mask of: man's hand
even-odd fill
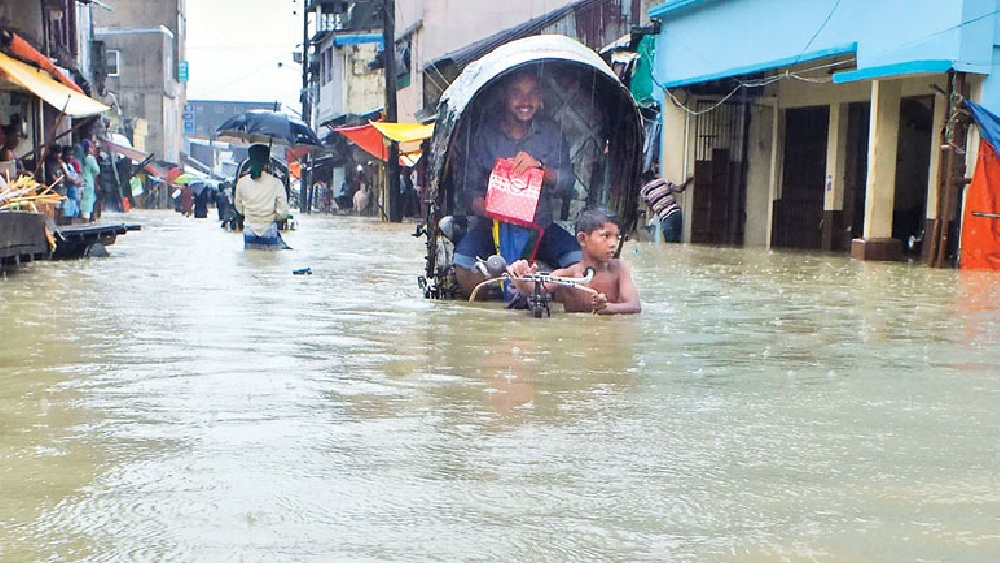
[[[520,175],[533,168],[537,168],[542,169],[542,162],[528,153],[521,150],[514,158],[514,163],[513,172],[518,175]]]

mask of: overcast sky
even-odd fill
[[[189,66],[188,100],[278,101],[298,112],[301,108],[299,93],[301,85],[301,66],[292,61],[292,51],[301,50],[303,0],[188,0],[187,5],[187,58]]]

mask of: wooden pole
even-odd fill
[[[302,119],[308,126],[312,128],[309,82],[309,64],[310,40],[308,35],[309,27],[309,0],[303,0],[303,28],[302,51],[302,89],[301,93]],[[299,206],[300,213],[308,213],[310,210],[308,198],[310,189],[311,173],[308,166],[308,162],[303,162],[302,171],[300,175]]]
[[[395,0],[383,0],[383,56],[385,79],[385,113],[387,122],[397,122],[397,88],[395,38]],[[386,189],[385,211],[390,222],[401,222],[402,198],[399,192],[400,186],[399,147],[398,143],[394,141],[389,144],[387,153],[386,174]]]
[[[943,267],[948,252],[951,218],[954,212],[953,205],[957,196],[956,189],[958,185],[955,179],[957,170],[961,170],[961,176],[964,177],[965,167],[964,162],[958,163],[958,152],[965,155],[966,137],[967,129],[962,121],[958,117],[960,105],[965,93],[965,73],[955,73],[953,83],[950,107],[951,111],[949,118],[952,129],[945,181],[942,187],[944,195],[944,204],[941,213],[940,229],[934,266],[938,268]]]

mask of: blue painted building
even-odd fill
[[[938,219],[938,173],[941,163],[942,133],[953,109],[952,89],[1000,112],[1000,21],[998,0],[670,0],[650,9],[650,16],[661,24],[656,47],[654,78],[663,90],[664,128],[662,170],[672,177],[695,175],[695,184],[687,198],[686,236],[695,242],[850,251],[861,259],[895,258],[908,251],[919,252],[919,246],[909,244]]]

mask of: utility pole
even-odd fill
[[[385,108],[386,122],[397,122],[397,88],[395,38],[395,0],[383,0],[382,4],[383,14],[383,56],[385,79]],[[401,207],[402,199],[400,190],[399,144],[393,140],[388,147],[387,170],[387,183],[386,206],[390,222],[401,222]]]
[[[308,126],[312,127],[311,120],[311,110],[309,96],[309,53],[310,49],[309,28],[309,4],[311,0],[303,0],[303,28],[302,51],[302,89],[301,93],[302,111],[302,119]],[[311,170],[308,165],[308,156],[302,158],[306,160],[301,168],[300,181],[299,207],[301,213],[307,213],[311,210],[308,199],[311,180]]]

